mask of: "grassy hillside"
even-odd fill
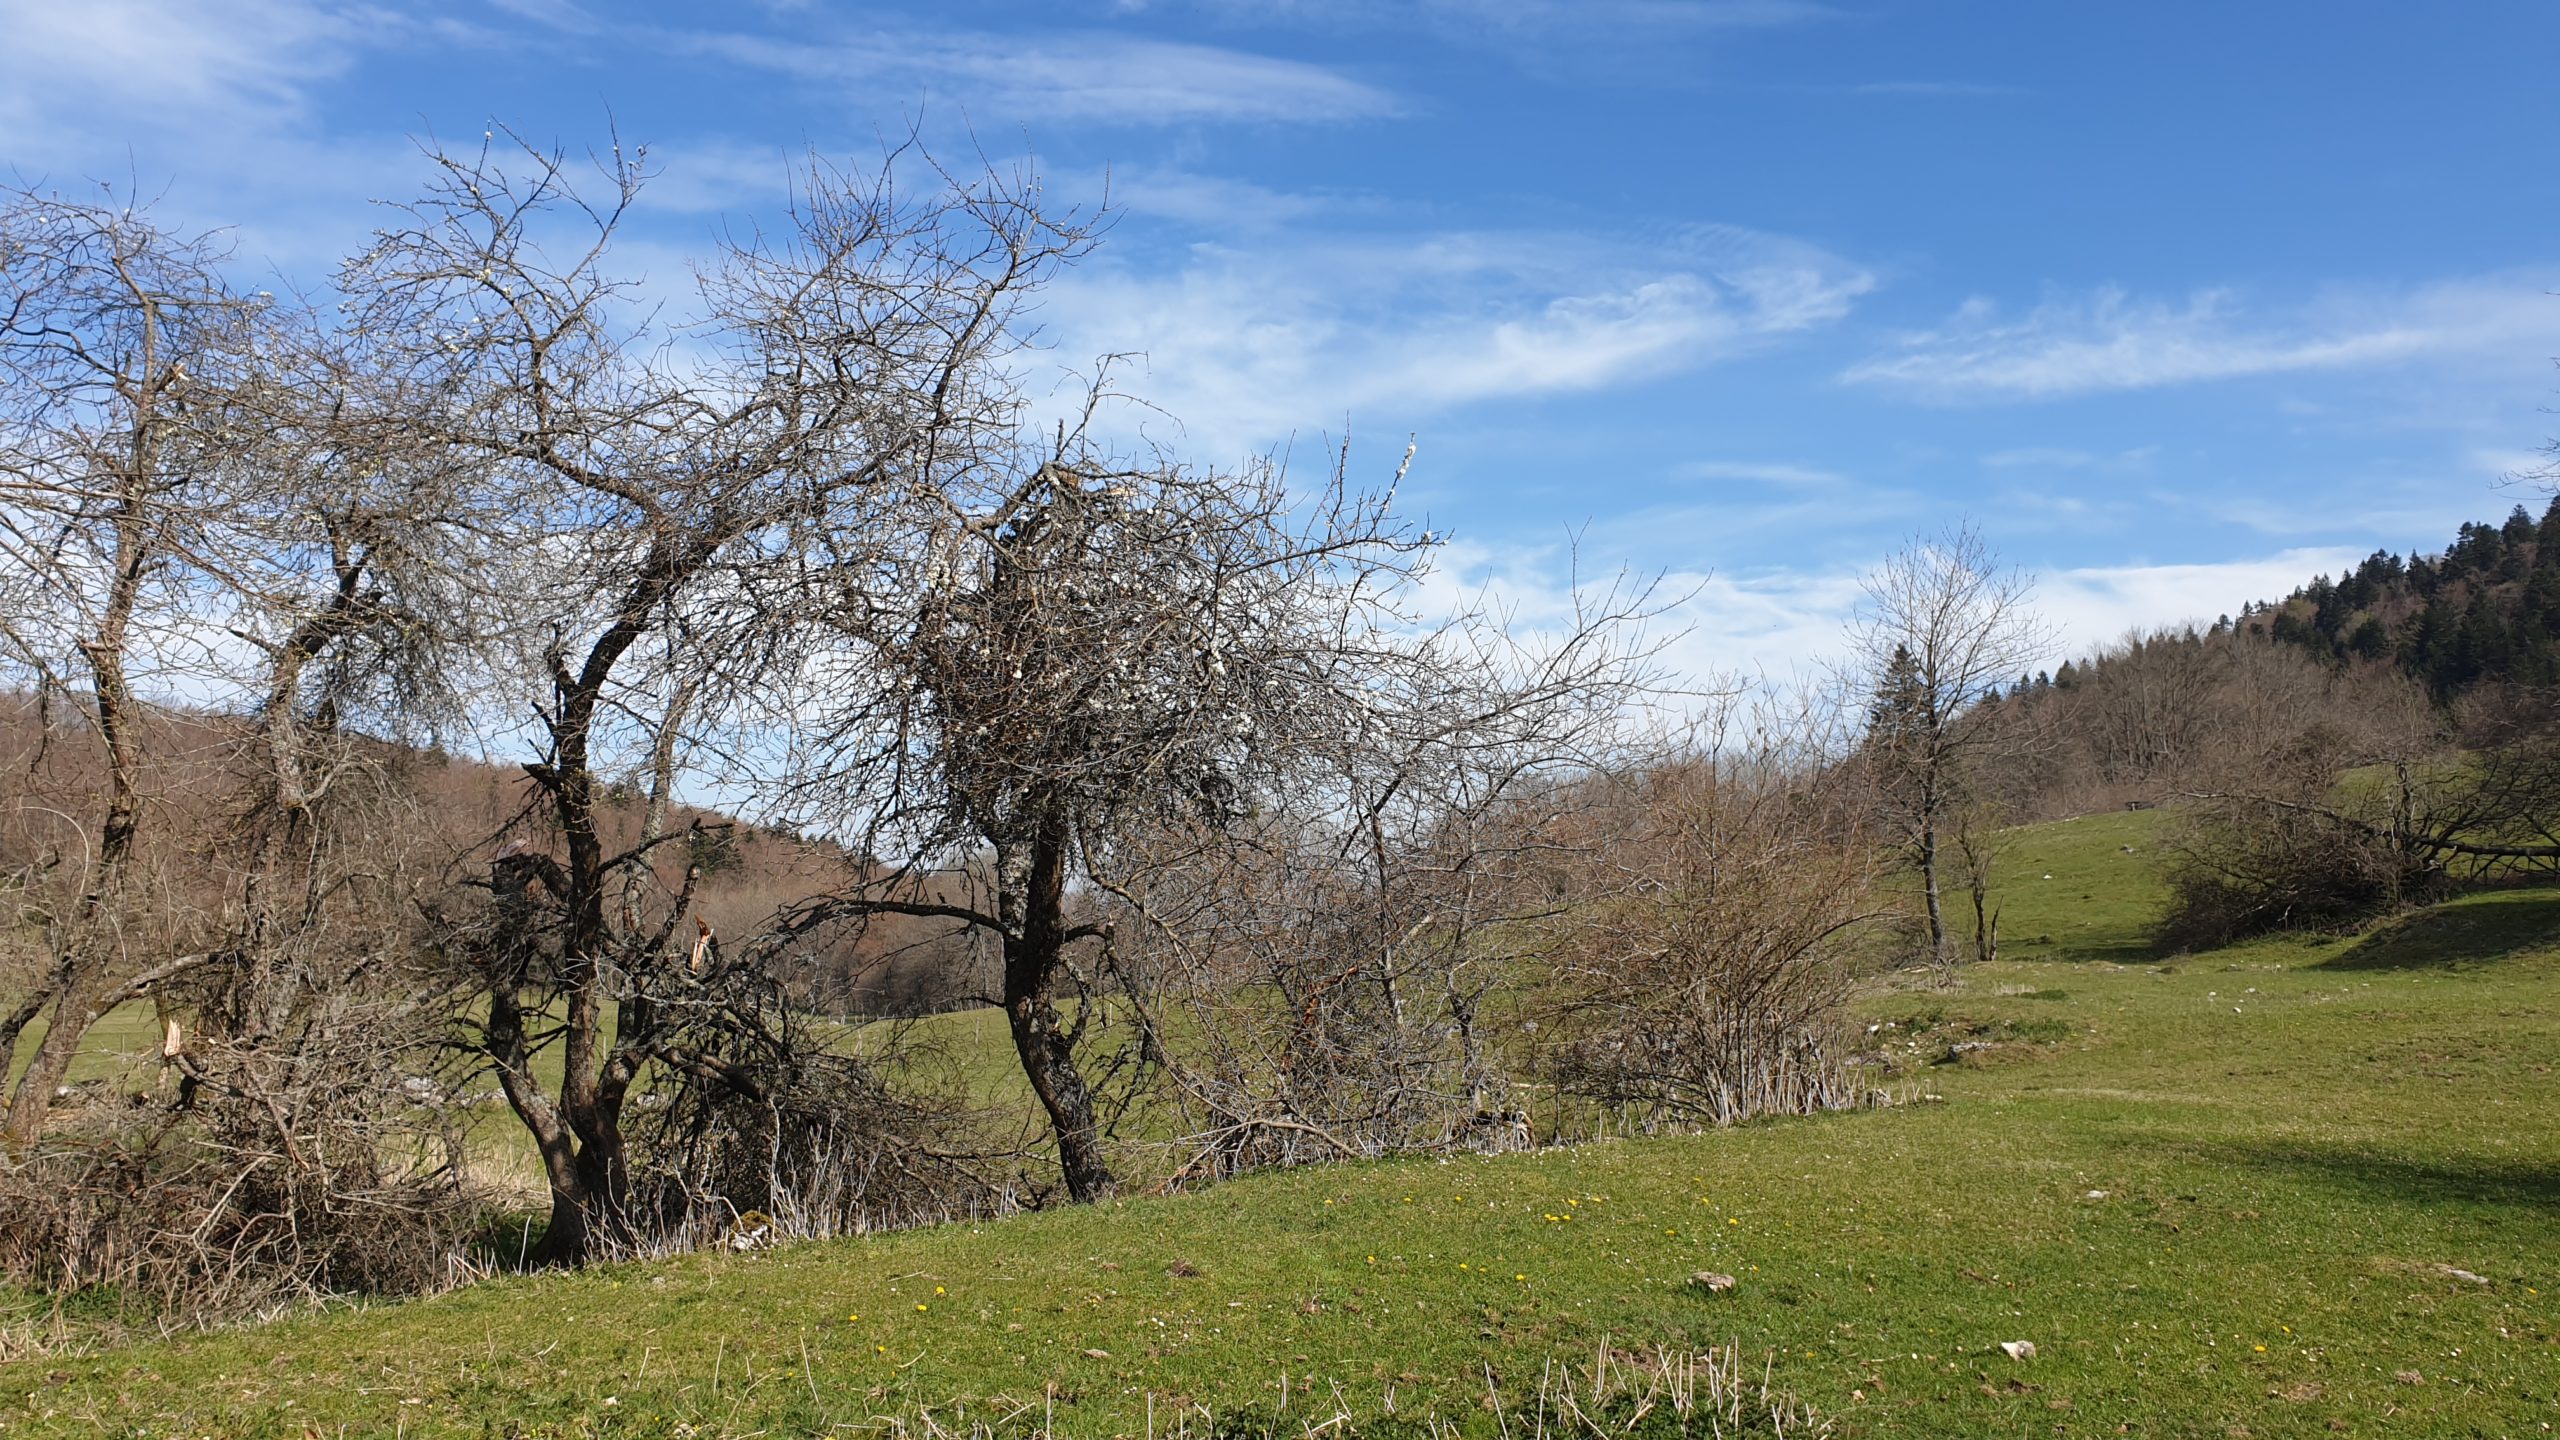
[[[2560,1408],[2560,889],[2474,896],[2353,941],[2273,941],[2157,964],[2139,946],[2151,906],[2150,815],[2111,815],[2014,832],[2002,930],[2018,959],[1967,972],[1959,989],[1888,992],[1870,1002],[1875,1034],[1940,1101],[1724,1132],[1491,1159],[1342,1166],[1257,1176],[1199,1194],[818,1245],[493,1283],[430,1301],[0,1369],[0,1434],[828,1435],[966,1415],[1075,1434],[1142,1434],[1192,1405],[1297,1433],[1345,1408],[1371,1431],[1435,1414],[1495,1435],[1487,1381],[1514,1407],[1551,1360],[1730,1341],[1847,1435],[2542,1435]],[[1702,1269],[1738,1277],[1730,1294],[1688,1283]]]

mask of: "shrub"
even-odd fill
[[[2172,859],[2166,878],[2171,898],[2154,934],[2162,947],[2175,951],[2208,949],[2258,934],[2284,930],[2346,929],[2404,904],[2431,898],[2441,887],[2443,875],[2351,821],[2314,811],[2235,801],[2193,812],[2171,844]]]
[[[66,1292],[111,1291],[167,1324],[202,1324],[331,1296],[423,1294],[472,1278],[469,1242],[486,1221],[486,1206],[464,1180],[455,1154],[394,1159],[350,1132],[330,1143],[247,1124],[219,1110],[180,1110],[122,1096],[102,1095],[49,1130],[42,1145],[18,1162],[0,1162],[0,1275],[14,1283]]]

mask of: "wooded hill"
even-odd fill
[[[2235,625],[2339,663],[2351,660],[2389,661],[2424,684],[2438,700],[2450,699],[2483,684],[2549,685],[2560,681],[2560,497],[2554,497],[2538,521],[2520,504],[2500,524],[2465,522],[2445,551],[2401,557],[2381,549],[2337,579],[2322,574],[2278,602],[2245,605]]]

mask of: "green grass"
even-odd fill
[[[825,1435],[924,1407],[1032,1425],[1052,1406],[1061,1434],[1138,1434],[1188,1403],[1297,1428],[1343,1404],[1376,1430],[1392,1387],[1399,1416],[1435,1411],[1488,1436],[1487,1369],[1514,1403],[1550,1358],[1586,1359],[1595,1347],[1736,1343],[1849,1435],[2543,1435],[2560,1403],[2560,890],[2471,896],[2354,941],[2274,940],[2158,964],[2143,947],[2152,815],[2109,815],[2013,833],[2008,962],[1965,970],[1956,989],[1880,993],[1867,1010],[1937,1103],[1495,1159],[1385,1162],[1260,1175],[1199,1193],[818,1245],[496,1282],[435,1299],[0,1368],[0,1434]],[[1686,1283],[1700,1269],[1740,1277],[1724,1296]],[[2021,1363],[1995,1347],[2022,1338],[2039,1352]],[[1940,1064],[1958,1035],[1990,1042]]]
[[[67,1082],[129,1078],[146,1088],[158,1058],[162,1036],[160,1025],[150,1004],[138,1001],[109,1010],[89,1031],[66,1073]],[[13,1085],[24,1072],[48,1028],[47,1018],[39,1015],[22,1034],[7,1079]]]
[[[2135,962],[2152,958],[2148,932],[2167,896],[2160,874],[2161,840],[2173,817],[2162,811],[2106,812],[2006,831],[2000,837],[1996,871],[2002,955],[2016,959]],[[1952,920],[1961,933],[1970,935],[1970,913]]]

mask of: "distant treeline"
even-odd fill
[[[2143,635],[2048,671],[2022,676],[2007,692],[2011,699],[2086,686],[2108,667],[2150,647],[2179,642],[2192,646],[2237,633],[2265,638],[2341,668],[2361,662],[2386,666],[2422,683],[2434,699],[2447,702],[2489,685],[2560,685],[2560,496],[2555,497],[2538,520],[2521,504],[2500,524],[2465,522],[2446,551],[2402,556],[2380,549],[2337,579],[2321,573],[2280,600],[2244,603],[2237,617],[2222,615],[2207,631]]]
[[[2032,734],[1991,787],[2011,819],[2059,817],[2122,804],[2154,804],[2189,789],[2254,788],[2262,778],[2266,736],[2317,731],[2337,737],[2380,729],[2404,737],[2432,731],[2463,748],[2496,747],[2549,722],[2560,679],[2560,500],[2536,517],[2519,505],[2502,524],[2466,523],[2440,554],[2377,552],[2341,577],[2316,576],[2279,601],[2253,602],[2209,625],[2138,632],[2046,671],[2021,676],[1992,702]],[[2375,754],[2406,747],[2376,742]]]
[[[2318,576],[2279,602],[2246,605],[2235,624],[2334,661],[2388,661],[2423,684],[2441,702],[2485,684],[2560,684],[2560,496],[2537,519],[2521,504],[2500,524],[2465,522],[2451,545],[2439,554],[2401,557],[2381,549],[2341,577]]]

